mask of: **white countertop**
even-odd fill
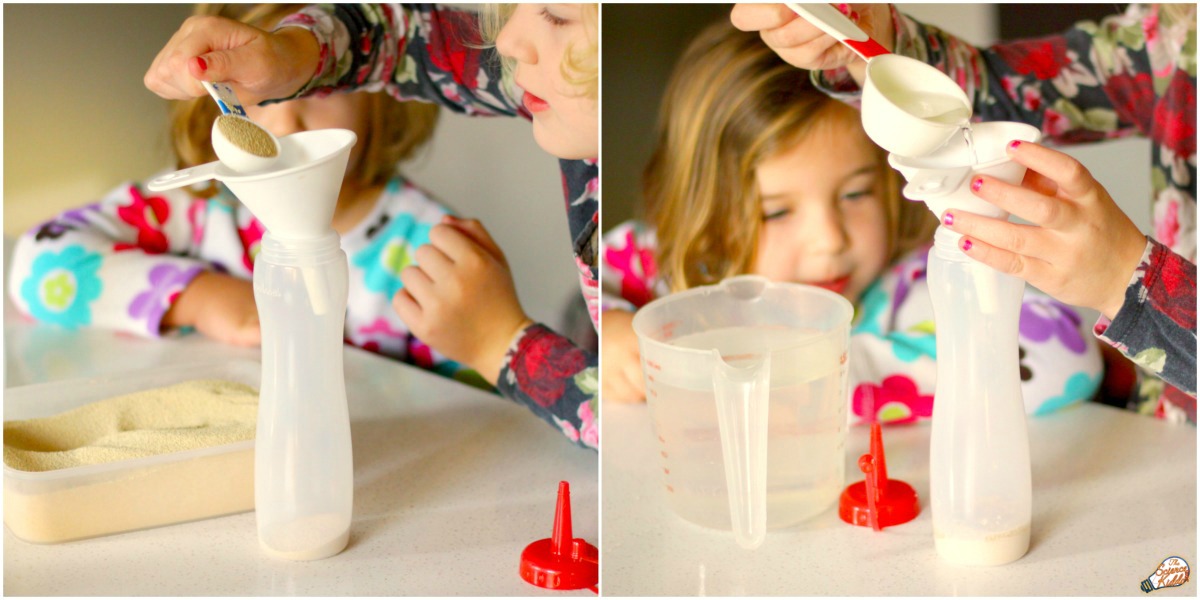
[[[934,549],[928,500],[929,425],[887,426],[883,432],[889,476],[911,483],[921,498],[921,513],[914,521],[879,532],[841,522],[834,507],[804,524],[768,532],[765,543],[753,552],[738,548],[731,533],[701,528],[678,517],[667,507],[658,454],[646,405],[604,405],[602,470],[603,506],[602,582],[605,595],[868,596],[895,595],[1118,595],[1147,596],[1138,587],[1167,556],[1178,555],[1197,568],[1196,516],[1196,429],[1188,425],[1175,425],[1102,405],[1081,405],[1029,421],[1033,467],[1033,528],[1030,552],[1007,566],[984,568],[952,567],[939,560]],[[847,440],[847,483],[862,479],[855,461],[867,451],[869,428],[852,427]],[[1197,595],[1196,577],[1182,586],[1154,591],[1150,596]]]
[[[269,558],[259,550],[253,512],[61,544],[39,545],[23,542],[4,529],[4,592],[9,595],[202,596],[295,595],[593,595],[591,591],[561,592],[544,590],[525,583],[518,575],[519,558],[526,544],[551,535],[559,480],[570,482],[574,535],[598,544],[598,455],[569,445],[561,434],[513,402],[401,363],[346,347],[345,371],[352,426],[355,477],[354,514],[349,547],[334,557],[314,562],[292,562]],[[179,363],[259,359],[259,350],[223,346],[195,334],[176,339],[146,340],[99,330],[72,332],[36,325],[16,316],[5,301],[5,387],[110,373],[129,372]]]

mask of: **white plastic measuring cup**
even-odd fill
[[[214,122],[211,132],[211,138],[214,150],[219,159],[231,169],[238,172],[261,171],[271,167],[281,153],[278,139],[268,131],[251,120],[233,89],[227,83],[201,81],[202,84],[216,102],[222,114]],[[232,127],[231,131],[238,131],[237,122],[223,123],[227,119],[242,119],[240,138],[257,139],[261,153],[252,152],[243,146],[248,139],[242,139],[236,144],[223,130],[222,124]]]
[[[750,550],[762,544],[767,529],[788,526],[814,516],[835,503],[844,485],[844,439],[846,428],[847,349],[852,305],[834,292],[806,285],[774,283],[760,276],[741,276],[658,299],[639,310],[632,321],[639,343],[649,405],[660,446],[668,503],[682,518],[710,528],[732,529],[739,545]]]
[[[867,62],[866,75],[861,97],[861,118],[865,132],[876,144],[892,153],[904,156],[918,156],[930,153],[946,143],[968,124],[972,113],[970,101],[959,85],[939,70],[918,60],[890,53],[829,4],[809,4],[785,3],[797,14],[852,49]]]

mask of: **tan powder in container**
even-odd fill
[[[258,401],[257,391],[243,384],[217,380],[198,380],[135,393],[91,403],[52,417],[4,423],[4,463],[20,471],[45,471],[138,458],[253,439]]]
[[[20,477],[6,476],[4,491],[5,524],[20,538],[31,542],[52,543],[253,510],[253,446],[237,443],[253,440],[258,396],[254,388],[238,383],[215,380],[197,380],[94,402],[56,416],[4,423],[5,463],[10,468],[33,472]],[[178,460],[166,459],[127,469],[54,478],[56,470],[231,444],[230,450]]]
[[[236,146],[245,151],[256,156],[267,158],[275,157],[279,153],[276,145],[268,134],[257,125],[246,119],[234,116],[220,115],[216,122],[220,133]]]

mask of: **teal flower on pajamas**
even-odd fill
[[[91,324],[90,303],[99,297],[102,289],[102,283],[96,274],[103,260],[100,254],[87,252],[82,246],[73,245],[67,247],[60,253],[47,252],[40,255],[33,262],[30,275],[21,285],[21,296],[29,307],[30,314],[39,321],[57,324],[70,330]]]
[[[402,269],[416,262],[413,255],[418,247],[429,242],[429,233],[432,228],[432,224],[417,222],[411,215],[401,214],[394,217],[386,226],[385,230],[376,234],[374,240],[351,259],[352,264],[362,269],[364,273],[364,281],[367,289],[392,297],[403,285],[399,278]]]
[[[1062,394],[1048,399],[1034,411],[1034,416],[1040,416],[1049,414],[1073,403],[1082,401],[1091,397],[1100,386],[1102,374],[1098,374],[1091,378],[1085,373],[1076,373],[1067,380]]]
[[[936,341],[933,332],[927,323],[920,324],[915,332],[894,331],[884,336],[881,323],[888,310],[890,299],[877,280],[863,295],[857,308],[858,317],[856,322],[852,327],[852,334],[867,334],[892,341],[893,353],[898,360],[911,363],[924,356],[936,357]]]

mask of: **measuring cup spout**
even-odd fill
[[[717,354],[715,360],[717,367],[713,375],[713,384],[733,531],[738,545],[746,549],[755,549],[764,542],[766,530],[767,432],[770,376],[770,353],[763,353],[738,366],[730,365]]]

